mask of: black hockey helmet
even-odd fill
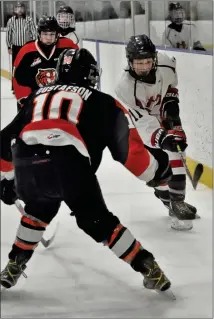
[[[177,24],[182,24],[182,23],[185,19],[185,12],[182,6],[179,2],[173,2],[169,4],[169,17],[171,21]]]
[[[56,18],[53,16],[45,16],[41,17],[38,23],[37,30],[40,35],[41,31],[56,31],[54,32],[59,33],[59,27]]]
[[[85,85],[89,86],[94,87],[96,86],[99,80],[100,76],[100,72],[96,61],[92,54],[86,49],[82,48],[83,49],[66,49],[60,54],[56,68],[57,76],[56,82],[60,84],[70,84]]]
[[[157,53],[156,48],[152,41],[151,41],[149,37],[143,34],[144,35],[132,36],[131,37],[126,47],[126,57],[128,61],[129,67],[129,71],[132,76],[138,80],[143,80],[144,76],[140,76],[136,74],[132,66],[132,63],[134,59],[143,59],[152,58],[153,60],[153,65],[152,69],[156,70],[157,66]]]
[[[44,46],[48,46],[49,47],[55,45],[55,44],[57,41],[59,36],[60,30],[59,26],[55,17],[53,16],[43,16],[39,21],[37,27],[38,37],[41,45],[42,42],[43,44]],[[40,38],[42,30],[44,32],[56,32],[56,37],[54,42],[50,44],[46,44],[41,41],[41,39]]]
[[[71,29],[68,31],[72,32],[75,31],[75,18],[74,13],[71,7],[69,6],[60,6],[60,7],[57,13],[57,21],[60,27],[60,28],[65,29]]]

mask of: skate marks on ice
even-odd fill
[[[161,316],[165,317],[165,309],[169,308],[171,302],[162,299],[158,294],[142,289],[140,280],[138,275],[136,287],[128,285],[128,281],[133,272],[129,269],[129,277],[126,277],[123,281],[117,278],[117,274],[113,276],[103,269],[90,264],[88,260],[84,261],[80,258],[75,258],[61,259],[64,253],[52,250],[52,260],[55,264],[56,277],[38,278],[29,278],[29,283],[26,282],[25,289],[19,289],[8,291],[3,296],[2,302],[4,310],[2,313],[2,318],[20,318],[18,317],[28,318],[32,317],[65,318],[73,317],[80,318],[93,318],[97,317],[108,318],[144,318],[153,318]],[[149,309],[151,304],[158,304],[158,302],[162,302],[162,309],[154,307]],[[5,304],[8,306],[9,316],[6,312],[6,308]],[[44,262],[43,258],[40,255],[40,262]],[[11,311],[11,304],[14,305]]]
[[[142,287],[142,277],[137,273],[133,272],[129,266],[116,258],[107,248],[95,243],[90,238],[75,227],[71,217],[65,217],[61,224],[56,242],[47,250],[40,248],[27,269],[28,279],[23,278],[17,286],[10,290],[6,291],[2,298],[2,318],[29,318],[42,317],[55,318],[59,317],[66,318],[94,318],[98,317],[107,318],[173,318],[177,317],[184,318],[188,316],[194,318],[208,318],[211,313],[211,285],[208,279],[209,272],[205,277],[199,272],[203,262],[196,264],[197,259],[193,258],[192,263],[187,259],[188,266],[181,264],[181,253],[175,253],[169,259],[170,251],[166,239],[164,257],[158,260],[166,271],[172,281],[172,289],[176,296],[176,301],[168,300],[155,292],[147,290]],[[186,241],[179,235],[183,248]],[[152,244],[160,239],[156,238]],[[159,251],[157,246],[155,252]],[[207,268],[203,270],[207,273]]]
[[[59,317],[66,318],[72,317],[87,318],[103,317],[110,318],[127,318],[152,317],[165,316],[165,307],[166,311],[170,305],[171,301],[161,299],[159,295],[143,289],[142,284],[143,277],[131,270],[130,266],[117,259],[107,247],[97,244],[80,230],[76,227],[74,218],[65,215],[60,226],[56,242],[48,250],[40,246],[37,252],[26,270],[28,277],[27,279],[21,278],[19,283],[13,288],[5,292],[2,296],[2,318],[24,318],[47,317],[55,318]],[[150,305],[154,303],[158,305],[159,301],[162,301],[164,306],[162,310],[160,309],[149,310]],[[3,249],[5,255],[9,247]]]

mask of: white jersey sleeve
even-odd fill
[[[167,46],[168,47],[187,49],[193,48],[195,43],[200,43],[199,39],[198,38],[197,29],[196,25],[188,21],[184,21],[182,25],[182,30],[178,31],[172,27],[172,25],[167,26],[166,29],[163,34],[162,39],[162,44]]]
[[[68,33],[68,34],[63,37],[65,37],[73,41],[73,42],[79,46],[80,46],[80,40],[76,34],[75,32],[72,32]]]
[[[144,109],[139,108],[136,104],[133,92],[134,90],[135,80],[130,76],[128,72],[124,71],[123,75],[122,75],[121,79],[116,87],[115,91],[117,98],[121,103],[128,111],[137,130],[143,142],[148,146],[153,147],[151,143],[152,134],[159,128],[160,128],[160,124],[156,117],[149,115],[148,111]]]
[[[161,70],[162,73],[163,83],[164,84],[171,87],[177,87],[178,83],[178,78],[176,68],[176,60],[174,56],[170,57],[167,54],[163,53],[158,53],[158,63],[159,67],[162,66],[167,66],[163,69],[165,70]]]
[[[169,39],[169,33],[170,31],[168,27],[167,27],[162,36],[162,45],[168,47],[172,47],[174,46],[170,40]]]
[[[116,87],[115,91],[117,98],[126,108],[131,116],[140,136],[145,144],[152,147],[152,137],[154,132],[161,127],[161,123],[163,107],[163,100],[167,94],[174,94],[174,92],[178,90],[176,89],[178,82],[176,70],[176,59],[173,57],[171,58],[167,55],[163,53],[158,53],[158,66],[156,72],[156,83],[151,85],[136,80],[130,75],[128,71],[124,71]]]

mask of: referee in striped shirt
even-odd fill
[[[26,15],[26,10],[25,5],[21,2],[17,2],[17,3],[14,8],[14,15],[8,20],[7,25],[6,40],[9,54],[12,54],[12,69],[16,57],[19,51],[26,42],[31,40],[35,40],[37,35],[36,31],[36,27],[32,18],[31,17]],[[13,86],[12,89],[13,91]]]

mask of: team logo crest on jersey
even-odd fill
[[[38,73],[36,75],[36,81],[38,86],[41,87],[42,87],[53,84],[55,80],[56,76],[56,70],[53,68],[49,68],[51,69],[38,69]]]
[[[63,66],[65,64],[71,64],[73,57],[71,56],[64,56],[63,62]]]

